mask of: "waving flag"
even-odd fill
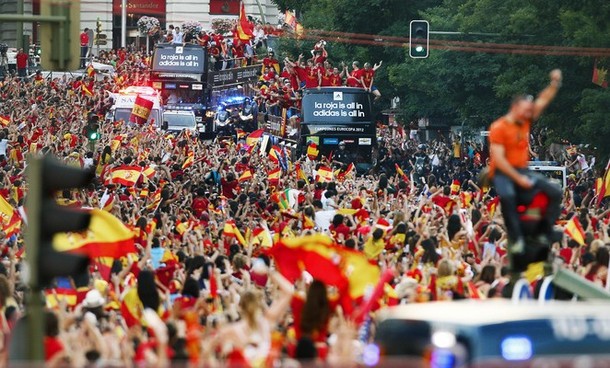
[[[21,226],[21,218],[17,210],[14,209],[4,198],[5,197],[0,196],[0,224],[2,229],[5,233],[7,238],[10,237],[18,232]]]
[[[284,23],[290,26],[291,28],[296,29],[297,24],[297,20],[294,14],[289,10],[287,10],[285,14],[285,16]]]
[[[451,191],[451,195],[456,195],[460,192],[461,186],[461,184],[459,180],[453,180],[453,181],[450,187]]]
[[[489,215],[490,219],[493,218],[500,200],[500,198],[498,197],[496,197],[494,198],[488,202],[487,207],[486,205]]]
[[[275,146],[272,146],[268,154],[268,159],[276,164],[279,164],[279,147]]]
[[[245,182],[252,179],[253,175],[251,170],[250,169],[246,169],[240,176],[238,180],[241,184],[241,182]]]
[[[287,189],[282,191],[276,192],[275,193],[271,195],[270,199],[275,203],[277,203],[281,210],[285,210],[289,208],[289,202],[288,197],[290,189]]]
[[[6,115],[0,115],[0,126],[5,127],[7,127],[10,123],[10,116]]]
[[[60,302],[64,302],[66,306],[71,308],[77,306],[77,293],[76,289],[72,288],[59,288],[49,289],[45,290],[46,307],[50,309],[54,309],[59,308]]]
[[[94,208],[91,212],[91,221],[88,230],[82,233],[60,233],[55,235],[53,239],[53,245],[57,251],[62,251],[83,254],[91,258],[100,257],[111,257],[118,259],[128,254],[137,252],[135,245],[133,232],[128,228],[117,218],[111,214],[105,211]]]
[[[131,287],[123,296],[120,307],[121,314],[128,328],[141,324],[143,310],[143,306],[141,301],[138,295],[136,287]]]
[[[268,180],[270,185],[273,186],[278,186],[281,174],[281,169],[277,168],[268,172]]]
[[[139,125],[143,125],[148,120],[151,111],[154,105],[153,101],[149,100],[138,95],[136,98],[130,117],[129,122],[135,123]]]
[[[95,70],[92,64],[89,64],[86,70],[87,75],[90,77],[96,76],[95,75]]]
[[[90,88],[89,88],[84,84],[81,85],[81,90],[84,95],[89,96],[93,96],[93,93]]]
[[[137,166],[132,166],[122,165],[112,170],[109,180],[111,184],[120,184],[129,187],[135,186],[141,175],[141,167]]]
[[[606,168],[603,177],[597,179],[596,184],[595,190],[597,197],[597,204],[598,208],[605,197],[610,196],[610,159],[606,166]]]
[[[402,180],[408,181],[408,177],[407,176],[404,172],[397,163],[396,165],[395,163],[395,168],[397,173],[404,179]]]
[[[237,25],[237,38],[242,41],[249,41],[253,36],[253,28],[247,17],[245,10],[245,5],[243,1],[241,3],[239,18]]]
[[[318,157],[319,153],[319,151],[317,147],[317,144],[313,142],[311,142],[308,146],[307,151],[307,155],[310,160],[314,160]]]
[[[249,134],[246,138],[246,144],[250,147],[254,147],[257,143],[262,138],[264,131],[263,129],[258,129]]]
[[[297,179],[305,181],[306,185],[309,185],[309,181],[307,176],[302,168],[300,164],[297,163],[295,166],[295,170],[297,177]]]
[[[152,211],[156,211],[162,200],[161,192],[161,188],[158,188],[154,193],[153,191],[152,199],[150,203],[146,206],[146,209]]]
[[[223,230],[223,235],[224,235],[230,238],[234,238],[243,246],[247,245],[243,236],[237,227],[234,220],[227,220],[225,223]]]
[[[339,172],[337,176],[337,180],[342,182],[343,181],[349,177],[351,177],[356,171],[355,165],[352,163],[350,163],[345,170]]]
[[[184,170],[190,167],[194,164],[195,160],[194,159],[194,151],[190,151],[187,156],[182,166],[182,170]]]
[[[333,179],[333,173],[331,168],[324,166],[322,166],[318,168],[317,173],[317,181],[320,182],[331,182]]]
[[[568,222],[565,227],[564,232],[579,244],[583,247],[585,244],[585,232],[577,216],[573,216]]]

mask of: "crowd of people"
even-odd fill
[[[257,140],[202,141],[187,131],[172,134],[119,121],[101,124],[99,140],[92,146],[83,132],[89,113],[104,117],[111,103],[107,93],[148,79],[146,55],[118,49],[100,54],[100,59],[117,67],[114,78],[4,79],[0,84],[0,196],[19,216],[29,188],[25,170],[29,154],[50,153],[70,164],[97,171],[96,181],[85,190],[65,191],[56,195],[61,203],[106,211],[133,231],[133,248],[118,259],[93,260],[88,274],[57,282],[45,291],[47,302],[45,329],[46,363],[50,366],[163,366],[170,363],[215,364],[222,361],[238,366],[270,366],[297,360],[345,365],[357,362],[363,345],[374,337],[358,330],[378,309],[397,304],[470,298],[483,299],[500,297],[508,282],[507,237],[495,191],[478,185],[477,176],[488,160],[487,145],[470,142],[463,148],[458,137],[442,137],[423,143],[416,134],[391,126],[378,125],[379,162],[368,174],[357,176],[352,172],[321,173],[331,163],[305,155],[283,163],[253,149]],[[552,246],[558,260],[593,282],[605,287],[608,267],[608,216],[594,182],[600,173],[577,162],[570,165],[561,223],[577,218],[585,233],[583,241],[566,236]],[[379,65],[365,64],[363,73],[354,62],[354,72],[331,66],[322,44],[309,61],[285,59],[283,72],[271,53],[263,62],[266,70],[259,88],[262,97],[271,102],[274,88],[289,93],[299,89],[338,85],[361,86],[375,93],[372,76]],[[11,347],[11,330],[28,309],[24,294],[28,287],[21,275],[24,263],[24,220],[18,228],[5,215],[7,206],[2,207],[2,261],[0,265],[1,353],[5,362]],[[130,183],[113,181],[113,172],[135,168],[137,175]],[[543,275],[539,268],[526,273],[532,284]]]

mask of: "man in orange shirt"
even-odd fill
[[[560,209],[562,193],[559,187],[549,182],[543,177],[533,176],[528,172],[530,127],[533,121],[537,120],[544,110],[555,97],[562,81],[561,71],[557,69],[550,73],[550,84],[539,95],[535,100],[532,96],[519,96],[514,99],[508,113],[491,124],[489,137],[491,158],[490,167],[490,173],[502,205],[502,211],[511,247],[511,253],[523,253],[525,245],[517,211],[518,201],[518,190],[524,190],[539,189],[549,197],[549,205],[545,219],[544,232],[549,241],[553,236],[553,227],[560,214]]]

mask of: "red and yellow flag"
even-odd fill
[[[297,24],[297,20],[294,14],[289,10],[287,10],[285,14],[285,16],[284,23],[290,26],[291,28],[296,29]]]
[[[245,182],[251,179],[252,179],[253,175],[251,170],[250,169],[246,169],[240,176],[238,180],[240,183]]]
[[[161,188],[159,188],[153,193],[151,202],[147,205],[146,209],[149,210],[156,211],[156,210],[160,204],[162,199],[161,192]]]
[[[190,151],[187,156],[182,166],[182,170],[184,170],[190,167],[194,164],[195,161],[194,156],[194,151]]]
[[[272,146],[268,154],[268,156],[269,160],[270,160],[276,164],[279,164],[279,154],[280,150],[279,147],[275,146]]]
[[[54,309],[59,308],[60,302],[64,302],[66,306],[71,307],[75,307],[77,304],[77,293],[76,289],[70,288],[56,288],[45,290],[46,307],[50,309]]]
[[[112,184],[119,184],[130,187],[135,185],[139,179],[141,175],[141,167],[135,166],[122,165],[112,170],[108,181]]]
[[[5,127],[7,127],[10,123],[10,116],[6,115],[0,115],[0,126]]]
[[[354,174],[355,174],[356,170],[355,165],[352,163],[350,163],[345,170],[339,172],[337,176],[337,180],[339,181],[343,181]]]
[[[307,151],[307,155],[310,160],[314,160],[318,157],[319,153],[319,151],[316,143],[311,142],[308,146]]]
[[[81,85],[81,90],[84,95],[89,96],[93,96],[93,92],[84,84]]]
[[[460,192],[461,186],[461,184],[458,179],[454,180],[453,181],[450,187],[451,189],[451,195],[456,195]]]
[[[1,228],[4,232],[7,238],[19,232],[21,225],[21,217],[18,211],[13,208],[5,199],[4,197],[0,196],[0,222]]]
[[[243,236],[237,227],[234,220],[227,220],[225,223],[223,230],[223,235],[230,238],[235,238],[242,246],[246,246],[246,242]]]
[[[496,197],[494,198],[488,202],[486,206],[489,214],[490,219],[493,218],[494,215],[500,200],[499,197]]]
[[[90,77],[96,76],[95,75],[95,70],[92,64],[89,64],[86,70],[87,75]]]
[[[141,301],[138,295],[136,287],[131,287],[124,295],[120,307],[121,314],[128,328],[133,327],[137,325],[141,325],[143,306]]]
[[[309,186],[309,182],[308,178],[303,169],[299,163],[298,163],[296,164],[295,165],[295,170],[297,177],[297,179],[304,180],[307,186],[308,184]]]
[[[262,138],[264,131],[263,129],[258,129],[249,134],[246,138],[246,144],[250,147],[254,147],[261,138]]]
[[[128,254],[137,252],[134,241],[133,232],[117,218],[111,214],[103,210],[93,209],[91,212],[91,220],[90,225],[87,231],[80,233],[60,233],[55,235],[53,239],[53,244],[56,250],[60,251],[76,253],[87,255],[91,258],[102,257],[111,257],[118,259]]]
[[[573,216],[567,223],[565,227],[564,232],[579,244],[582,246],[585,245],[585,232],[577,216]]]
[[[243,1],[241,3],[239,18],[237,25],[237,33],[236,35],[239,40],[244,41],[249,41],[253,36],[253,26],[249,21],[245,12],[245,5]]]
[[[331,168],[325,166],[321,166],[317,171],[317,181],[320,182],[331,182],[333,179],[333,173]]]
[[[268,172],[268,179],[269,183],[271,186],[275,186],[279,185],[279,182],[281,174],[281,170],[279,167]]]
[[[136,98],[130,117],[130,122],[135,123],[139,125],[143,125],[148,120],[151,111],[154,105],[153,101],[149,100],[138,95]]]
[[[594,63],[592,81],[595,84],[603,88],[607,88],[608,86],[608,81],[607,76],[608,72],[607,68],[606,68],[599,66],[598,67],[598,63],[597,58]]]
[[[398,164],[395,164],[395,168],[397,173],[404,179],[402,180],[408,181],[408,177],[407,176]]]

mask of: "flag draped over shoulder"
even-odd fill
[[[245,10],[245,5],[243,1],[241,3],[239,18],[237,25],[237,38],[242,41],[249,41],[253,36],[253,28],[247,17]]]
[[[137,252],[135,245],[133,232],[128,228],[117,218],[106,211],[94,209],[91,212],[91,221],[87,231],[80,233],[60,233],[55,235],[53,239],[53,245],[57,251],[62,251],[83,254],[91,258],[102,257],[110,257],[117,259],[127,255],[128,254]]]
[[[119,184],[130,187],[135,185],[139,179],[141,175],[141,167],[135,166],[122,165],[113,169],[110,174],[109,181],[110,184]]]
[[[573,216],[567,223],[565,227],[564,232],[580,245],[585,245],[585,232],[577,216]]]
[[[154,105],[153,101],[149,100],[138,95],[135,100],[133,109],[132,110],[129,121],[135,123],[139,125],[143,125],[148,120],[151,111]]]

